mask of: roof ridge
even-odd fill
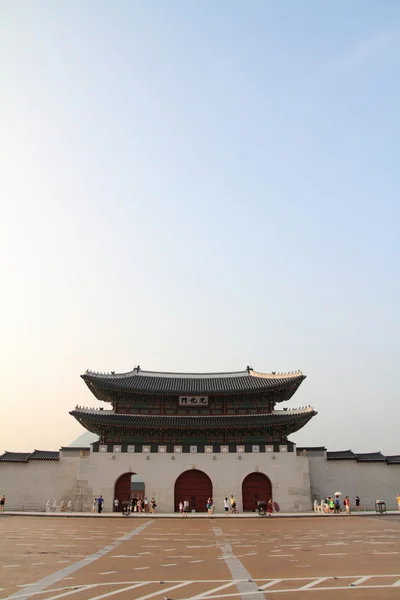
[[[301,370],[281,372],[272,371],[269,373],[260,372],[256,371],[250,367],[240,371],[200,372],[163,371],[143,370],[138,366],[127,372],[116,373],[115,371],[103,372],[93,371],[89,369],[86,370],[83,375],[99,376],[100,377],[104,376],[117,378],[133,376],[151,376],[189,378],[193,377],[204,378],[215,378],[225,376],[235,377],[236,376],[250,376],[257,377],[274,378],[278,379],[286,376],[297,377],[303,375]]]
[[[109,372],[102,372],[94,371],[87,369],[83,375],[108,376],[120,377],[129,376],[144,376],[148,375],[153,376],[173,376],[185,378],[192,376],[201,377],[214,377],[226,375],[232,376],[245,375],[249,375],[249,371],[246,370],[236,371],[208,372],[184,372],[143,370],[136,367],[127,372],[117,373],[113,371]]]
[[[71,410],[70,415],[74,412],[85,414],[114,415],[122,417],[134,417],[155,419],[158,418],[174,419],[197,418],[207,418],[211,417],[216,419],[242,417],[253,417],[269,415],[277,415],[306,414],[316,411],[311,406],[295,409],[276,411],[261,413],[235,414],[192,414],[181,415],[177,414],[147,414],[125,413],[117,413],[112,409],[108,410],[104,410],[100,408],[95,408],[83,407],[76,405],[75,409]]]

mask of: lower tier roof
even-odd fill
[[[103,410],[77,408],[70,412],[84,427],[90,431],[97,432],[102,429],[109,428],[138,429],[160,429],[164,430],[173,429],[193,430],[200,429],[204,430],[213,429],[229,429],[234,430],[244,428],[255,429],[288,426],[293,433],[305,425],[316,413],[311,407],[300,410],[277,411],[267,414],[233,415],[200,415],[186,416],[122,414]]]

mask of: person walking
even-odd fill
[[[348,496],[346,496],[344,502],[345,507],[346,511],[346,514],[350,514],[350,500]]]
[[[398,509],[400,512],[400,492],[397,497]]]
[[[148,513],[149,511],[149,502],[147,497],[145,497],[144,500],[144,509],[145,513]]]
[[[101,494],[97,500],[98,506],[98,514],[101,514],[102,512],[102,511],[104,500],[102,496]]]
[[[183,502],[181,501],[178,506],[179,512],[181,515],[182,517],[183,513]]]
[[[330,497],[329,500],[329,507],[330,513],[334,513],[335,511],[335,503],[333,497]]]
[[[338,514],[340,513],[340,503],[339,496],[336,496],[334,502],[334,512]]]
[[[96,513],[96,512],[98,508],[98,499],[96,498],[94,498],[92,506],[92,513]]]
[[[271,497],[268,501],[267,508],[268,516],[271,517],[273,513],[273,501]]]
[[[157,505],[154,497],[153,496],[150,502],[150,512],[151,514],[155,514],[156,511],[155,510]]]
[[[213,502],[212,498],[208,498],[206,506],[209,518],[210,517],[212,517],[213,509]]]
[[[3,494],[0,499],[0,513],[4,513],[4,510],[6,499],[5,495]]]
[[[114,504],[114,512],[118,512],[119,508],[119,500],[116,498],[115,497]]]
[[[355,498],[355,503],[356,509],[359,514],[360,511],[360,499],[358,495]]]
[[[231,514],[236,514],[236,501],[233,495],[231,495],[230,500],[230,506]]]
[[[189,511],[189,502],[186,498],[183,503],[183,517],[186,518],[187,518]]]
[[[225,496],[224,502],[224,506],[225,516],[228,516],[229,512],[229,507],[230,507],[229,503],[229,499],[226,497]]]

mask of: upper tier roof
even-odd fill
[[[118,374],[87,371],[81,376],[95,396],[100,400],[113,401],[113,392],[120,392],[146,394],[175,395],[219,395],[258,392],[265,392],[282,391],[282,400],[286,400],[291,397],[305,378],[301,370],[289,373],[273,373],[269,374],[259,373],[249,368],[244,371],[224,373],[176,373],[144,371],[138,367],[127,373]]]

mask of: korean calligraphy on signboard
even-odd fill
[[[208,406],[209,402],[209,400],[208,396],[179,396],[179,406]]]

